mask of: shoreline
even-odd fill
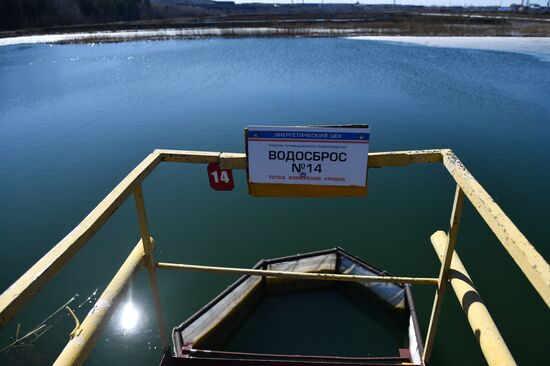
[[[343,38],[356,41],[365,41],[386,42],[394,44],[466,49],[475,50],[518,53],[536,57],[543,61],[550,62],[550,37],[500,36],[451,36],[365,35],[357,34],[357,30],[342,29],[338,30],[331,29],[295,28],[291,34],[285,28],[204,28],[196,29],[189,29],[142,30],[57,34],[0,38],[0,47],[33,44],[88,44],[164,40],[184,40],[218,38],[256,38],[260,37],[273,38],[321,38]]]
[[[248,27],[250,28],[179,28],[105,31],[31,35],[0,38],[0,47],[30,44],[82,44],[142,41],[216,38],[283,37],[343,37],[351,39],[407,43],[428,46],[445,47],[445,40],[453,39],[460,44],[460,48],[480,49],[485,40],[493,43],[497,42],[492,49],[506,51],[509,46],[508,40],[522,40],[527,46],[514,46],[519,53],[530,53],[533,47],[540,48],[539,44],[544,43],[550,58],[550,44],[544,41],[550,41],[550,36],[529,36],[521,35],[495,36],[491,35],[483,36],[430,35],[388,34],[387,30],[381,29],[371,29],[301,28]]]
[[[216,38],[274,37],[327,37],[360,36],[365,32],[352,29],[303,28],[280,28],[263,27],[259,28],[172,28],[153,30],[125,30],[69,33],[23,36],[0,38],[0,46],[6,46],[26,44],[73,44],[104,43],[138,41],[170,40]]]
[[[117,42],[147,40],[186,39],[221,37],[230,38],[253,37],[337,37],[350,36],[359,37],[382,36],[481,37],[550,37],[550,17],[539,17],[482,13],[462,14],[403,12],[368,12],[362,13],[336,12],[334,13],[312,13],[248,14],[207,17],[186,17],[158,20],[125,21],[110,23],[102,23],[15,30],[0,32],[0,46],[39,43],[86,43]]]

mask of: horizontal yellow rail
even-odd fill
[[[325,273],[294,272],[288,271],[263,270],[242,268],[207,266],[160,262],[155,266],[160,269],[164,269],[181,270],[203,272],[226,273],[248,275],[267,277],[286,278],[316,280],[322,280],[348,282],[380,283],[421,284],[425,284],[438,285],[438,278],[405,277],[391,276],[374,276],[352,275]]]
[[[247,157],[245,153],[205,152],[177,150],[168,150],[158,149],[153,152],[162,156],[162,161],[170,162],[203,164],[214,163],[219,163],[221,168],[226,169],[247,169]],[[441,150],[437,149],[425,150],[401,151],[372,153],[368,153],[368,168],[395,167],[423,163],[433,163],[442,162],[442,157]]]

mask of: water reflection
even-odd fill
[[[136,327],[140,318],[140,313],[131,300],[130,300],[125,304],[123,306],[122,311],[120,319],[120,325],[122,329],[125,333],[134,330]]]

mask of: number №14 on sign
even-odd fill
[[[234,182],[232,172],[232,170],[228,169],[221,169],[218,164],[214,163],[210,163],[207,168],[210,185],[212,189],[219,191],[230,191],[234,189]]]

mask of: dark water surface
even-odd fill
[[[15,46],[0,48],[0,290],[5,289],[70,230],[147,154],[156,148],[243,152],[243,129],[247,124],[370,123],[372,151],[451,147],[482,184],[544,256],[549,258],[550,156],[550,64],[532,56],[511,53],[422,47],[340,39],[244,39],[149,42],[95,45]],[[161,165],[143,184],[151,231],[157,242],[157,260],[250,267],[260,259],[339,246],[396,275],[437,276],[439,263],[428,239],[435,230],[447,228],[454,189],[452,180],[439,165],[370,170],[368,197],[359,199],[260,199],[247,196],[244,172],[236,172],[236,191],[220,193],[209,190],[205,166]],[[548,361],[550,315],[547,308],[473,208],[466,205],[457,248],[519,364],[542,364]],[[18,321],[24,334],[77,293],[72,306],[82,320],[92,304],[85,298],[103,289],[139,238],[133,203],[130,199],[62,272],[41,291],[0,334],[0,349],[14,337]],[[131,302],[139,316],[137,327],[124,330],[122,311],[116,312],[89,358],[88,364],[156,364],[161,354],[145,272],[141,271],[122,302]],[[212,274],[159,272],[163,303],[169,327],[179,323],[233,281],[234,277]],[[481,352],[453,293],[448,292],[432,362],[437,365],[484,365]],[[63,311],[53,317],[54,326],[29,346],[0,353],[0,364],[49,365],[64,346],[74,323]],[[426,330],[435,289],[419,285],[413,288],[422,325]],[[247,339],[276,348],[284,334],[257,333]],[[348,325],[350,334],[363,339],[366,347],[377,339],[358,323]],[[324,303],[327,316],[336,314],[329,296],[325,302],[316,299],[315,312]],[[299,332],[325,333],[339,341],[322,323]],[[304,349],[325,354],[321,344],[304,344]]]

